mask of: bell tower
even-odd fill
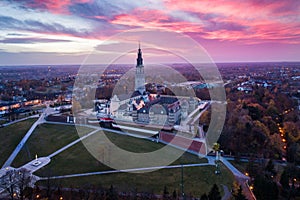
[[[145,78],[143,62],[142,53],[140,46],[140,42],[139,45],[137,56],[136,72],[135,75],[135,91],[139,91],[142,95],[145,91]]]

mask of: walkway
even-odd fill
[[[2,167],[3,168],[5,168],[11,165],[11,164],[17,155],[23,147],[24,145],[27,141],[35,129],[38,125],[44,123],[45,121],[45,117],[53,112],[53,109],[48,106],[50,105],[47,105],[46,110],[45,108],[43,112],[38,119],[31,127],[26,134],[22,139],[21,141],[17,146],[13,152],[7,160]]]
[[[98,129],[95,130],[86,135],[81,137],[65,146],[58,150],[48,156],[50,158],[51,158],[58,154],[74,145],[79,142],[94,134],[100,130]]]
[[[231,197],[231,193],[226,185],[222,185],[224,193],[224,197],[223,195],[222,200],[229,200]]]
[[[21,119],[15,120],[1,125],[4,127],[14,124],[19,122],[24,121],[31,118],[38,118],[39,116],[39,114],[35,115],[29,116]]]
[[[41,115],[39,119],[34,123],[26,134],[22,139],[20,143],[17,146],[13,152],[7,160],[2,167],[3,168],[10,166],[13,161],[19,152],[23,147],[26,142],[31,135],[35,129],[43,120],[43,115]]]
[[[250,178],[242,173],[231,164],[226,158],[222,157],[221,156],[220,160],[233,174],[235,177],[247,180],[251,179]]]
[[[132,173],[137,173],[146,172],[152,170],[167,169],[171,169],[184,167],[194,167],[207,166],[211,166],[211,164],[209,163],[200,163],[196,164],[190,164],[178,165],[160,166],[149,167],[139,168],[128,169],[120,170],[110,170],[106,171],[92,172],[76,174],[64,175],[60,176],[46,177],[41,177],[40,180],[45,180],[49,178],[52,179],[58,179],[76,177],[88,176],[97,175],[110,174],[117,173],[121,173],[125,172]]]
[[[247,184],[250,179],[250,178],[242,173],[231,164],[226,158],[222,157],[221,157],[220,161],[232,172],[238,182],[242,187],[243,192],[247,199],[250,200],[256,200],[255,196],[254,195]]]
[[[35,159],[24,165],[18,168],[19,169],[24,168],[30,172],[31,174],[43,167],[47,165],[51,161],[50,158],[46,157],[41,157],[36,159]]]
[[[196,167],[214,165],[214,157],[208,156],[207,155],[208,163],[188,164],[181,165],[161,166],[149,167],[129,169],[104,171],[65,175],[61,176],[54,176],[49,178],[56,179],[66,178],[73,177],[88,176],[95,175],[108,174],[126,172],[138,173],[140,172],[159,169],[163,168],[168,169],[186,167]],[[36,159],[23,166],[27,168],[32,172],[36,171],[40,168],[48,164],[51,160],[51,158],[81,141],[101,130],[113,132],[118,134],[127,135],[135,137],[141,137],[137,134],[134,134],[117,130],[113,130],[105,128],[101,128],[96,126],[86,125],[78,125],[96,129],[86,135],[81,137],[49,155],[49,156],[43,158],[39,158],[43,162],[39,165],[34,166]],[[66,123],[46,122],[44,119],[45,116],[51,113],[49,106],[44,112],[36,122],[32,126],[15,149],[8,159],[2,167],[2,169],[9,167],[15,158],[35,129],[40,123],[45,123],[71,125],[75,124]],[[255,198],[252,192],[247,185],[247,181],[250,179],[234,167],[229,161],[222,157],[221,158],[222,162],[233,174],[237,179],[242,186],[244,192],[247,198],[250,200]],[[222,199],[228,199],[230,193],[227,187],[223,186],[224,191],[225,195]],[[151,138],[143,138],[152,141],[156,141],[155,139]],[[47,178],[43,177],[39,179],[43,180]],[[181,148],[174,145],[175,148]],[[158,143],[163,141],[157,140]]]

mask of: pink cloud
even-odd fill
[[[220,0],[210,1],[206,0],[200,1],[187,0],[183,1],[175,0],[165,0],[165,6],[171,13],[179,10],[198,15],[204,22],[204,29],[206,32],[204,38],[209,39],[232,40],[238,40],[252,42],[277,41],[287,43],[300,43],[299,35],[300,33],[300,20],[298,16],[300,12],[300,2],[291,0],[285,1],[273,1],[269,0],[261,1],[256,0],[248,1],[230,1]]]
[[[202,28],[197,23],[193,23],[186,21],[182,21],[175,19],[166,13],[162,11],[157,10],[135,9],[134,11],[129,14],[123,14],[115,16],[110,22],[113,24],[123,25],[133,27],[154,28],[166,28],[170,30],[178,31],[183,32],[197,32],[202,31]]]
[[[32,0],[27,3],[27,6],[32,8],[46,10],[53,13],[62,14],[69,14],[68,7],[68,6],[73,4],[76,3],[86,3],[92,1],[90,0]]]

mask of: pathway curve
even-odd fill
[[[222,200],[229,200],[231,197],[231,193],[228,188],[227,186],[222,184],[223,189],[224,193],[223,198],[222,196]]]

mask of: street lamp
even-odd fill
[[[216,155],[215,165],[216,167],[215,174],[220,174],[220,166],[219,162],[220,158],[220,152],[221,152],[220,148],[220,144],[218,143],[214,143],[213,146],[213,150],[215,151]]]

